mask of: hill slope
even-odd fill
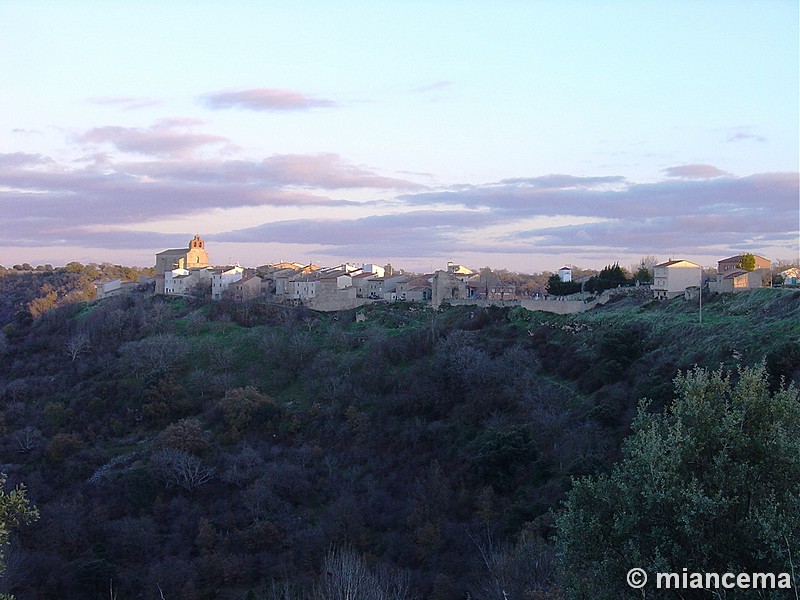
[[[749,294],[716,297],[704,303],[703,324],[698,323],[697,306],[680,300],[664,303],[620,301],[587,313],[563,317],[516,309],[456,307],[437,312],[416,305],[374,305],[364,310],[366,321],[355,323],[354,313],[318,314],[307,310],[261,305],[210,304],[139,295],[53,309],[32,320],[16,320],[5,327],[0,387],[1,456],[11,484],[23,480],[43,517],[15,540],[3,584],[20,598],[88,598],[107,594],[112,579],[122,598],[154,593],[160,585],[166,597],[219,598],[262,597],[273,580],[310,587],[330,546],[350,546],[376,573],[401,572],[425,598],[486,597],[491,585],[486,556],[509,565],[536,556],[541,569],[528,572],[530,590],[554,585],[553,516],[574,476],[606,471],[616,461],[639,399],[647,395],[660,407],[671,401],[674,375],[693,366],[730,367],[766,362],[774,381],[800,378],[800,293],[760,289]]]

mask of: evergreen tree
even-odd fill
[[[794,386],[770,394],[766,371],[762,366],[742,370],[735,386],[728,374],[697,369],[676,377],[677,400],[662,414],[650,414],[647,401],[641,403],[631,436],[624,445],[624,458],[609,474],[575,480],[565,503],[566,510],[559,517],[559,538],[565,589],[569,598],[642,598],[642,591],[629,588],[625,577],[630,568],[641,567],[652,577],[660,572],[757,573],[793,573],[792,558],[800,555],[800,399]],[[677,597],[648,584],[647,598]],[[751,592],[727,590],[727,597],[769,597]]]
[[[755,270],[755,257],[752,253],[747,253],[740,256],[739,262],[737,263],[737,267],[743,269],[747,271],[751,271]]]
[[[40,514],[37,509],[31,506],[29,500],[26,496],[26,490],[24,485],[19,485],[9,493],[4,490],[6,475],[0,472],[0,577],[5,569],[5,564],[3,548],[9,544],[12,531],[21,525],[30,523],[38,519]],[[13,596],[0,593],[0,600],[13,600]]]

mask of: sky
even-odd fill
[[[742,251],[790,261],[800,253],[800,42],[797,0],[603,0],[486,0],[186,1],[0,0],[0,264],[65,264],[70,261],[152,266],[159,250],[186,246],[194,234],[202,235],[213,263],[254,266],[283,260],[332,266],[344,262],[385,264],[420,272],[443,268],[447,262],[531,273],[556,270],[565,264],[598,269],[608,264],[635,265],[641,257],[685,258],[706,266]]]

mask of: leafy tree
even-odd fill
[[[235,388],[228,390],[223,398],[217,402],[217,406],[221,410],[224,422],[228,427],[228,433],[234,440],[238,438],[251,427],[268,424],[278,419],[282,411],[271,398],[260,392],[252,386],[241,388]]]
[[[730,375],[698,368],[675,378],[677,398],[663,414],[649,414],[647,401],[641,402],[631,437],[624,443],[624,458],[609,474],[575,480],[558,521],[564,585],[569,598],[641,598],[641,591],[628,588],[625,574],[635,566],[650,572],[683,572],[792,573],[791,558],[800,555],[800,399],[794,386],[770,394],[765,368],[743,368],[735,385]],[[648,585],[648,598],[669,597]]]
[[[5,569],[3,546],[9,545],[9,539],[13,530],[24,524],[28,524],[39,519],[39,510],[31,505],[26,495],[26,488],[21,483],[8,493],[4,488],[7,476],[0,472],[0,576]]]
[[[473,461],[473,465],[481,479],[501,490],[506,490],[513,481],[517,471],[536,459],[536,452],[535,443],[528,427],[523,425],[518,425],[503,429],[492,429],[484,433],[477,441],[477,446]]]
[[[747,271],[753,271],[755,268],[755,256],[750,253],[746,253],[741,255],[736,267],[743,269]]]

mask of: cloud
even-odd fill
[[[749,133],[743,132],[737,132],[729,136],[727,140],[729,142],[733,142],[746,141],[751,140],[759,142],[767,142],[767,138],[757,135]]]
[[[213,210],[263,206],[282,207],[376,207],[382,200],[356,201],[332,197],[320,190],[365,188],[411,190],[420,188],[410,181],[383,177],[366,168],[349,164],[337,155],[276,155],[260,161],[182,158],[157,159],[121,162],[104,153],[89,154],[79,163],[63,164],[45,156],[23,153],[0,154],[0,210],[4,215],[4,229],[0,236],[0,245],[41,245],[89,235],[88,231],[119,224],[153,222],[164,218],[202,216]],[[159,123],[147,130],[148,144],[160,139],[158,133],[172,135],[174,126],[190,123],[172,121]],[[131,131],[93,131],[92,139],[129,140]],[[92,240],[110,240],[91,234]]]
[[[90,144],[101,144],[108,143],[123,152],[163,157],[176,157],[185,156],[202,147],[210,145],[228,142],[226,138],[215,135],[189,132],[180,130],[200,123],[199,121],[188,119],[171,119],[159,121],[148,129],[111,126],[94,128],[77,137],[79,143]]]
[[[32,154],[20,152],[14,153],[0,154],[0,170],[4,167],[14,167],[38,165],[52,164],[53,163],[52,159],[43,156],[39,154]]]
[[[719,253],[718,248],[740,249],[779,248],[797,251],[798,173],[762,173],[738,178],[709,165],[685,165],[668,168],[662,181],[639,184],[620,175],[589,177],[562,174],[504,179],[500,181],[432,189],[404,179],[386,177],[365,166],[351,164],[337,154],[275,155],[258,160],[191,157],[190,150],[204,145],[191,140],[169,145],[160,135],[179,137],[198,122],[179,119],[156,123],[148,129],[100,128],[87,137],[127,148],[126,142],[153,154],[145,159],[121,161],[104,153],[89,154],[82,162],[65,164],[43,155],[23,153],[0,154],[0,205],[5,227],[0,230],[0,246],[78,245],[117,248],[127,239],[134,248],[149,240],[157,251],[164,240],[116,230],[120,224],[152,222],[176,216],[209,219],[213,210],[252,207],[318,207],[327,218],[286,220],[278,209],[252,227],[213,236],[214,241],[244,244],[270,242],[307,246],[327,255],[417,257],[493,254],[564,254],[582,256],[596,253],[599,260],[614,260],[620,253],[694,256]],[[330,216],[336,207],[358,208],[360,218]],[[360,190],[361,202],[330,195],[334,190]]]
[[[121,107],[126,110],[135,110],[161,104],[159,100],[153,98],[141,97],[124,97],[111,96],[107,97],[97,97],[88,99],[90,103],[98,105],[116,105]]]
[[[611,186],[617,186],[626,182],[625,178],[621,176],[587,177],[579,177],[561,174],[549,174],[551,175],[529,178],[520,178],[504,179],[499,182],[500,185],[511,185],[542,189],[589,189],[606,187]]]
[[[708,179],[729,176],[731,174],[711,165],[701,164],[692,164],[672,167],[663,170],[667,177],[674,177],[692,179]]]
[[[275,155],[262,161],[262,165],[266,173],[275,181],[282,184],[328,189],[362,188],[393,189],[407,190],[412,189],[421,189],[421,185],[405,180],[379,176],[361,167],[345,163],[338,155],[329,153],[309,155],[290,154],[286,155]]]
[[[417,93],[426,93],[442,91],[451,87],[454,85],[452,81],[438,81],[431,84],[415,88],[413,91]]]
[[[331,100],[309,96],[299,92],[281,89],[263,88],[211,93],[200,97],[204,104],[213,109],[241,109],[259,111],[301,111],[316,108],[334,107],[338,104]]]
[[[405,213],[377,215],[354,219],[310,219],[290,220],[265,223],[255,227],[206,237],[213,241],[246,243],[273,242],[311,245],[317,254],[332,253],[360,257],[383,255],[401,257],[419,257],[451,250],[460,244],[459,235],[466,230],[474,230],[484,223],[483,216],[475,212],[422,210]]]
[[[420,190],[424,187],[409,180],[381,176],[366,168],[350,164],[335,154],[318,154],[308,155],[291,154],[287,155],[274,155],[260,161],[244,160],[194,159],[120,163],[116,166],[118,170],[155,180],[212,184],[246,184],[275,187],[310,188],[333,190],[344,189]]]

